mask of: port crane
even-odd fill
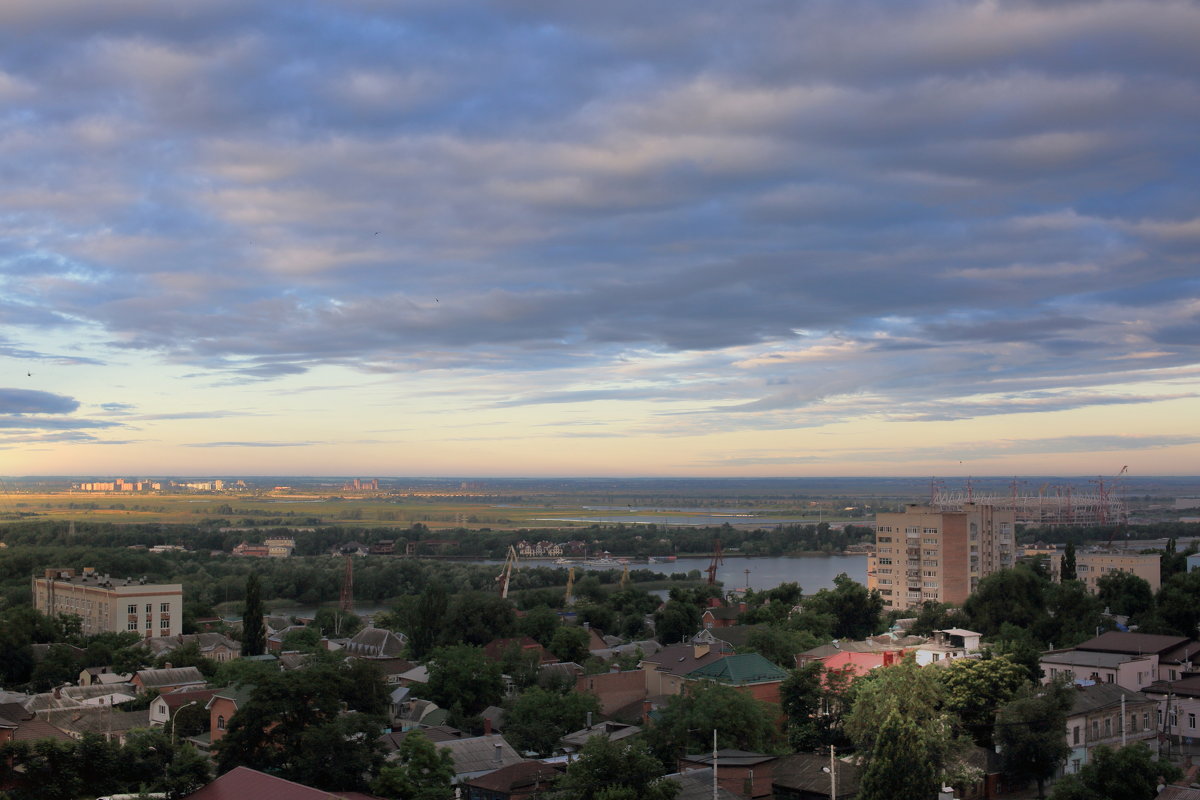
[[[498,584],[500,597],[506,599],[508,595],[512,572],[518,560],[517,554],[514,547],[509,545],[503,568],[500,574],[495,578]]]

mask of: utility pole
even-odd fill
[[[717,729],[713,728],[713,735],[712,771],[713,774],[712,789],[712,800],[718,800],[718,772],[717,774],[718,764],[717,735]]]
[[[835,750],[835,746],[831,744],[830,747],[830,767],[831,785],[830,796],[831,800],[836,800],[837,796],[836,767]]]
[[[1121,695],[1121,723],[1122,749],[1126,746],[1127,742],[1126,723],[1126,699],[1124,694]]]

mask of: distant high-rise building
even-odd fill
[[[903,513],[879,513],[876,519],[876,551],[868,560],[868,589],[880,591],[885,611],[919,606],[924,601],[961,604],[976,587],[981,578],[1013,565],[1015,546],[1015,512],[967,502],[960,511],[946,511],[923,505],[908,505]]]

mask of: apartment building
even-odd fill
[[[32,578],[34,609],[49,615],[72,614],[80,617],[83,633],[89,635],[105,632],[137,631],[145,638],[160,636],[179,636],[182,632],[182,584],[147,584],[144,580],[115,578],[100,574],[91,568],[84,568],[78,575],[74,569],[47,569],[42,577]]]
[[[1013,565],[1015,550],[1015,512],[981,504],[965,503],[960,510],[941,510],[925,505],[911,504],[901,513],[881,513],[876,516],[876,552],[868,558],[868,589],[880,591],[885,611],[919,606],[924,601],[961,604],[977,586],[981,578]]]
[[[1076,556],[1076,569],[1077,579],[1083,582],[1091,593],[1097,593],[1099,579],[1105,575],[1121,572],[1131,573],[1147,581],[1153,593],[1161,589],[1161,567],[1159,554],[1144,554],[1121,551],[1107,552],[1079,552]],[[1061,558],[1050,558],[1051,579],[1058,583],[1061,579]]]

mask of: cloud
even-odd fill
[[[217,441],[213,442],[204,442],[188,443],[183,446],[198,448],[268,448],[291,447],[304,447],[324,443],[320,442],[277,442],[255,441]]]
[[[474,389],[468,407],[558,406],[609,399],[650,405],[637,424],[672,434],[699,423],[721,429],[819,426],[852,415],[925,422],[1147,401],[1157,395],[1130,387],[1200,365],[1195,298],[1200,191],[1183,177],[1200,166],[1192,132],[1200,122],[1200,8],[1184,0],[1077,3],[769,3],[749,9],[694,3],[307,5],[218,2],[169,11],[140,0],[105,5],[50,0],[6,4],[0,12],[0,157],[8,167],[0,208],[0,356],[78,366],[130,360],[181,369],[181,379],[251,393],[256,385],[314,394],[321,370],[348,369],[384,383],[408,376],[503,376],[504,391]],[[0,412],[66,414],[46,397],[11,411],[0,394]],[[216,418],[234,413],[145,411],[140,420]],[[192,446],[295,446],[230,442]]]
[[[81,405],[73,398],[42,391],[11,388],[0,388],[0,414],[12,415],[31,414],[60,414],[74,412]]]

